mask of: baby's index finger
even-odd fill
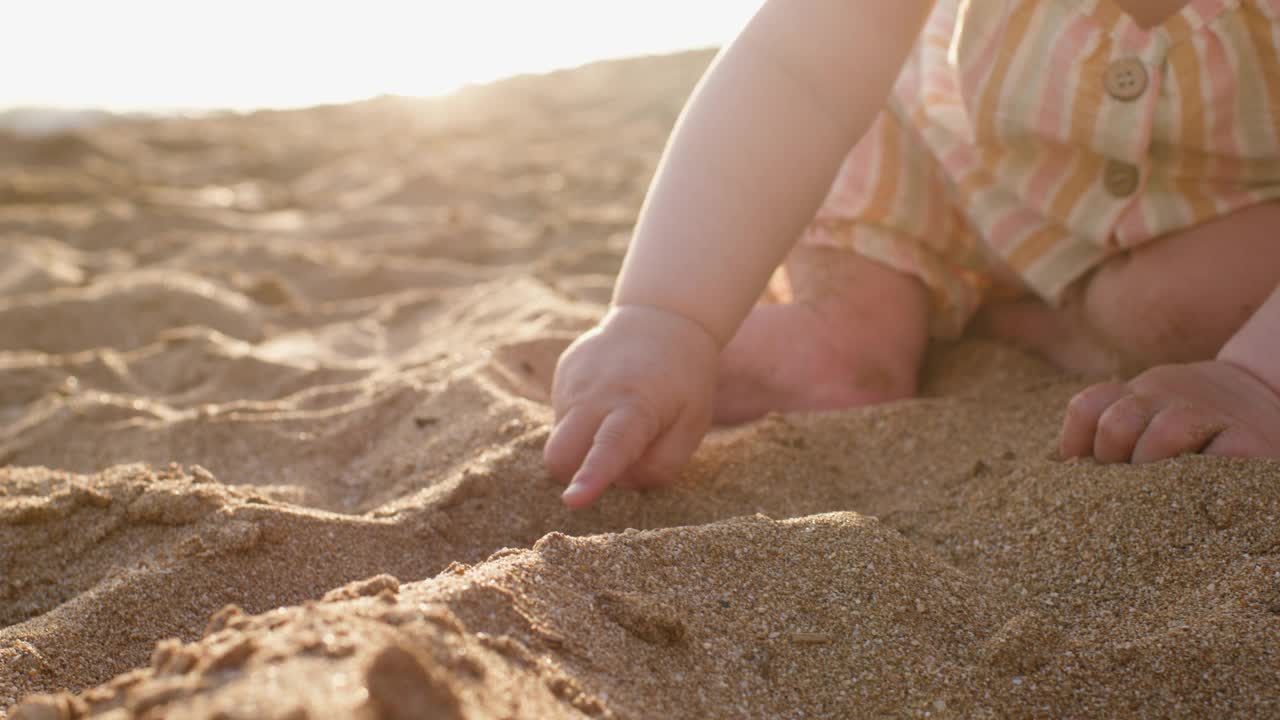
[[[608,487],[619,479],[642,455],[658,434],[657,421],[632,405],[625,405],[610,413],[600,425],[585,459],[569,486],[561,496],[563,502],[571,508],[585,507],[595,501]]]
[[[567,484],[579,468],[593,443],[593,433],[598,429],[601,414],[581,407],[574,407],[555,424],[544,448],[544,463],[553,476],[561,482]]]

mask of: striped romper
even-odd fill
[[[982,303],[1013,287],[1057,304],[1071,285],[1111,255],[1164,235],[1259,202],[1280,198],[1280,0],[1194,0],[1159,26],[1143,30],[1111,0],[939,0],[897,83],[886,109],[846,159],[826,201],[800,242],[850,249],[921,279],[934,295],[933,334],[956,336]]]

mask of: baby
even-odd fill
[[[743,422],[768,412],[842,408],[912,397],[928,339],[974,332],[1019,344],[1069,371],[1135,377],[1088,387],[1067,406],[1060,436],[1061,455],[1140,464],[1190,452],[1280,458],[1280,0],[769,0],[708,72],[677,125],[646,201],[607,316],[568,348],[558,363],[552,396],[557,420],[544,452],[550,472],[569,484],[562,497],[571,508],[589,505],[613,482],[647,487],[672,482],[712,423]],[[768,285],[779,302],[756,303]]]

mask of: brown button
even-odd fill
[[[1115,99],[1126,101],[1134,100],[1143,94],[1148,84],[1148,74],[1143,64],[1138,58],[1125,58],[1111,63],[1105,72],[1104,81],[1107,92]]]
[[[1134,193],[1138,188],[1140,177],[1139,169],[1133,165],[1114,160],[1109,160],[1104,168],[1103,181],[1104,186],[1109,193],[1116,197],[1126,197]]]

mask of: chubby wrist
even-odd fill
[[[625,332],[633,329],[637,330],[659,326],[667,333],[674,333],[696,343],[708,345],[717,354],[724,344],[704,325],[696,319],[674,310],[655,305],[636,303],[614,303],[599,325],[604,328],[614,328]]]
[[[680,268],[670,268],[658,277],[666,277],[665,284],[633,277],[639,273],[627,273],[625,268],[613,295],[610,312],[635,310],[669,315],[694,324],[711,338],[718,348],[723,348],[732,338],[743,317],[757,298],[761,289],[727,287],[714,281],[697,282],[696,278],[683,276]],[[741,298],[750,298],[742,308],[737,307]],[[654,268],[646,271],[653,276]]]

